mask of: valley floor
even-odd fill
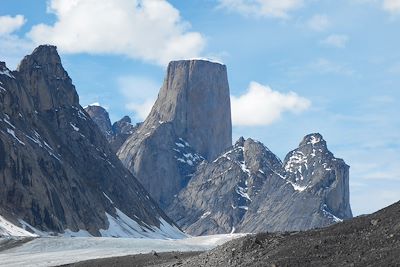
[[[183,266],[187,267],[198,266],[210,267],[219,266],[233,266],[237,267],[260,266],[344,266],[400,266],[400,201],[388,207],[371,215],[362,216],[325,228],[301,232],[273,233],[262,233],[255,235],[250,235],[230,241],[212,250],[196,255],[179,255],[169,254],[158,257],[151,254],[146,255],[141,258],[131,257],[115,258],[104,260],[95,260],[78,264],[79,267],[106,266]]]
[[[145,257],[137,254],[148,254],[155,258],[154,252],[168,258],[169,257],[175,258],[182,254],[179,252],[187,252],[204,251],[212,249],[219,245],[236,238],[242,237],[244,234],[232,234],[228,235],[218,235],[186,238],[188,239],[172,240],[142,239],[126,238],[67,238],[59,237],[28,239],[29,240],[17,239],[0,239],[0,266],[52,266],[69,264],[94,259],[116,257],[131,255],[137,255],[138,259]],[[177,253],[163,254],[160,252],[175,252]],[[190,257],[197,253],[189,253]]]

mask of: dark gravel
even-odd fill
[[[184,260],[198,255],[202,252],[175,252],[161,253],[153,252],[148,254],[141,254],[128,256],[100,259],[90,260],[61,266],[82,267],[116,267],[149,266],[161,266],[167,264],[171,266],[178,266],[182,264]]]
[[[150,254],[95,260],[74,264],[70,266],[191,266],[317,266],[400,266],[400,201],[374,214],[359,217],[326,228],[302,232],[272,233],[264,233],[252,235],[231,241],[210,251],[201,254],[197,252],[191,253],[161,253],[157,256]]]
[[[303,232],[281,233],[266,233],[249,236],[229,242],[211,251],[189,259],[180,266],[400,266],[400,201],[374,214],[357,218],[322,229]]]

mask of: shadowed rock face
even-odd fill
[[[179,225],[189,233],[195,235],[228,233],[232,231],[247,232],[304,230],[313,228],[326,226],[338,221],[352,217],[349,201],[349,167],[340,159],[335,158],[331,152],[327,149],[325,141],[320,134],[312,134],[305,137],[298,148],[287,155],[283,163],[269,150],[261,143],[253,140],[240,138],[235,145],[212,162],[204,162],[200,164],[187,186],[181,190],[174,202],[167,208],[167,213],[175,219]]]
[[[3,62],[0,66],[0,215],[17,224],[19,220],[23,220],[31,226],[43,231],[61,233],[68,229],[72,231],[85,230],[94,235],[100,235],[100,230],[110,228],[109,222],[112,217],[118,221],[123,212],[139,225],[147,229],[149,226],[160,227],[160,219],[172,224],[171,220],[163,213],[136,179],[122,164],[111,149],[106,139],[95,124],[79,104],[79,99],[70,78],[61,65],[61,61],[54,46],[40,46],[23,59],[17,71],[9,71]]]
[[[84,108],[87,113],[91,118],[97,125],[102,133],[104,134],[106,138],[110,141],[113,135],[112,127],[108,112],[102,107],[100,106],[94,105],[90,105]]]
[[[173,61],[168,66],[167,74],[157,100],[145,122],[138,129],[135,133],[128,138],[117,153],[124,164],[140,181],[155,199],[164,207],[168,206],[180,189],[185,186],[193,173],[197,164],[204,158],[211,160],[215,159],[221,152],[231,145],[232,132],[229,90],[226,69],[224,65],[201,60]]]
[[[131,120],[129,116],[125,116],[120,120],[111,125],[111,123],[108,112],[102,107],[97,105],[90,105],[86,107],[85,106],[85,110],[91,118],[97,125],[102,134],[105,136],[114,152],[117,152],[127,138],[131,135],[137,130],[141,123],[139,123],[134,126],[131,124]]]
[[[17,71],[20,78],[21,85],[25,87],[30,96],[33,100],[34,108],[38,111],[43,111],[65,106],[79,106],[79,99],[74,86],[68,74],[64,69],[61,63],[61,60],[54,46],[40,46],[35,49],[31,55],[25,57],[20,63]]]

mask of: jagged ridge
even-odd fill
[[[30,230],[35,230],[38,234],[61,233],[78,235],[83,234],[110,236],[156,236],[160,237],[183,236],[168,217],[162,212],[144,189],[130,172],[123,167],[99,129],[79,104],[79,99],[72,81],[62,66],[60,58],[55,46],[40,46],[22,60],[17,71],[9,71],[4,63],[0,64],[0,188],[0,214],[5,221]]]

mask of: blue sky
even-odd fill
[[[235,139],[242,135],[260,140],[281,157],[298,145],[304,135],[313,132],[321,132],[335,156],[343,158],[351,166],[350,187],[352,208],[355,215],[375,211],[400,199],[400,110],[397,105],[400,97],[400,0],[201,0],[181,1],[149,0],[145,1],[131,0],[97,1],[93,0],[1,0],[0,13],[0,60],[6,61],[10,68],[14,69],[22,57],[30,52],[37,44],[48,43],[57,45],[65,67],[76,85],[82,105],[98,102],[107,108],[113,121],[127,114],[137,121],[142,120],[155,98],[162,83],[165,69],[169,60],[187,58],[208,58],[226,63],[231,89]]]

